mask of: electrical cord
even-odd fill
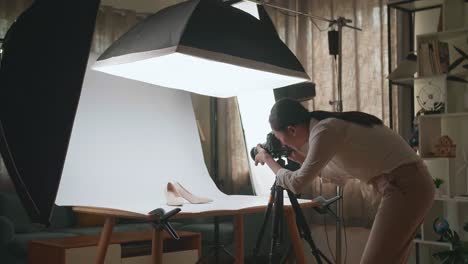
[[[330,245],[329,240],[327,228],[326,219],[326,215],[324,215],[323,218],[324,226],[324,230],[326,238],[327,246],[331,256],[335,263],[336,263],[336,259],[335,255],[334,255]]]
[[[345,243],[345,251],[344,264],[348,263],[347,262],[348,246],[347,236],[345,220],[344,215],[344,190],[341,198],[342,200],[341,214],[342,216],[342,224],[344,233]]]
[[[328,233],[326,221],[326,215],[323,215],[323,219],[324,233],[325,233],[327,246],[330,254],[335,263],[336,263],[336,259],[335,255],[334,255],[329,242],[329,238]],[[319,195],[322,196],[322,186],[323,184],[322,179],[320,176],[319,183]],[[315,191],[317,191],[316,189]]]

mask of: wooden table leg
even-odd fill
[[[152,246],[152,264],[161,264],[162,262],[163,248],[163,243],[162,230],[160,230],[156,228],[153,229]]]
[[[98,245],[98,250],[96,260],[96,264],[104,264],[105,259],[108,246],[112,233],[114,225],[115,225],[115,218],[113,217],[107,217],[104,224],[102,231],[100,235],[100,239]]]
[[[244,263],[244,220],[243,215],[236,215],[235,218],[234,226],[235,234],[235,262],[236,264],[240,264]]]
[[[291,208],[285,208],[285,215],[287,223],[288,229],[292,243],[293,248],[296,258],[296,263],[301,264],[306,264],[303,246],[296,223],[294,212]]]

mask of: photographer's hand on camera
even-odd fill
[[[256,146],[257,154],[255,157],[255,163],[256,167],[259,163],[262,165],[264,165],[269,160],[273,160],[272,156],[263,148],[261,144],[259,144]]]

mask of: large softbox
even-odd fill
[[[95,69],[114,75],[167,87],[185,90],[207,95],[222,97],[233,96],[245,91],[273,89],[304,81],[309,79],[302,66],[295,56],[281,40],[271,23],[263,22],[243,11],[215,0],[191,0],[164,9],[141,22],[124,35],[102,54],[95,66]]]
[[[0,150],[10,176],[21,199],[33,221],[47,224],[53,207],[58,188],[80,94],[88,57],[98,8],[100,0],[73,1],[69,0],[37,0],[18,18],[7,33],[3,46],[3,56],[0,67]]]

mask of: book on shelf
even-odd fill
[[[418,45],[418,74],[420,77],[443,74],[448,72],[449,61],[449,50],[448,43],[433,39],[435,40],[428,40],[430,41],[423,42]]]
[[[406,56],[406,58],[400,61],[395,69],[389,74],[388,79],[393,80],[403,79],[410,78],[414,78],[414,75],[417,71],[417,56],[413,53],[411,53]]]

